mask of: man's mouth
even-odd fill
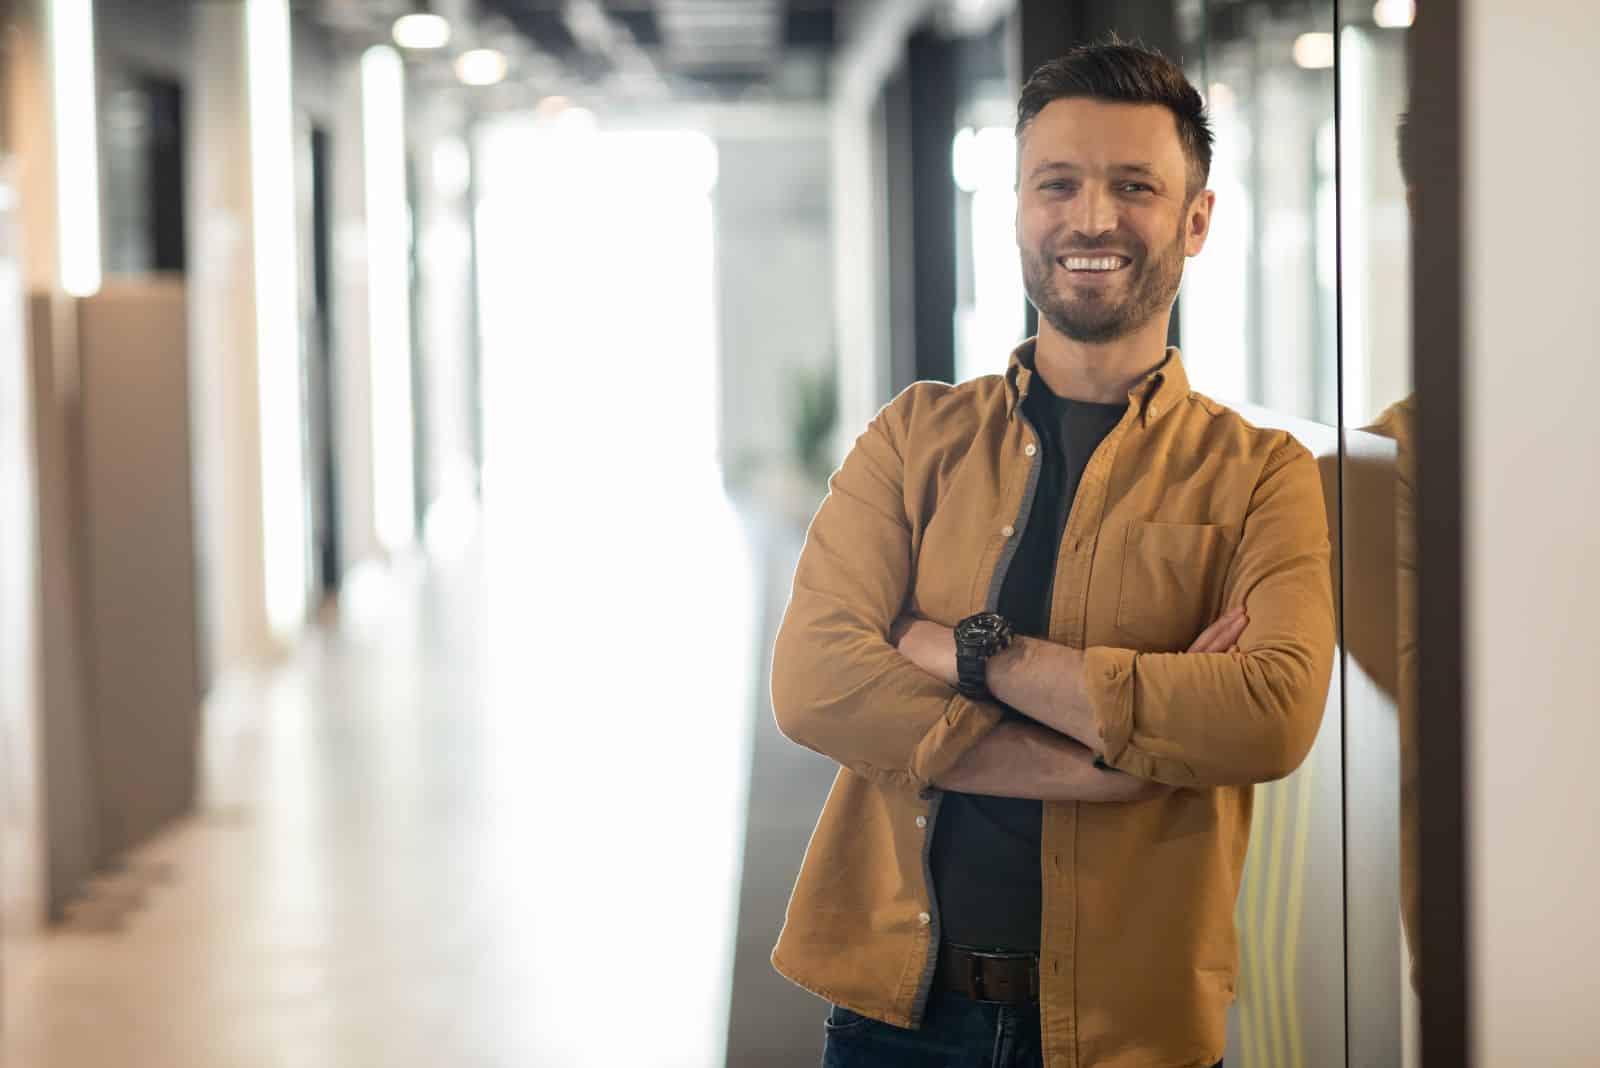
[[[1104,254],[1090,255],[1071,254],[1055,258],[1056,264],[1066,270],[1077,273],[1105,273],[1117,271],[1125,268],[1131,264],[1131,258],[1118,254]]]

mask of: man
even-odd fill
[[[1060,1068],[1174,1068],[1218,1063],[1238,964],[1232,915],[1249,835],[1252,784],[1289,775],[1313,745],[1331,675],[1333,628],[1326,513],[1314,458],[1286,433],[1262,431],[1189,387],[1178,353],[1164,346],[1185,257],[1201,252],[1211,219],[1210,133],[1199,95],[1164,58],[1115,42],[1076,50],[1036,71],[1018,101],[1019,189],[1016,235],[1040,333],[1013,353],[1007,373],[959,385],[916,383],[877,414],[836,474],[808,535],[774,653],[772,699],[783,732],[842,765],[807,852],[773,961],[783,975],[830,1001],[825,1066],[1038,1065]]]

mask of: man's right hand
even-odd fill
[[[1202,632],[1186,652],[1191,653],[1214,653],[1231,652],[1237,650],[1237,642],[1250,622],[1244,606],[1239,605],[1225,613]]]

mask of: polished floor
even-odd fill
[[[779,980],[765,964],[795,869],[831,774],[825,762],[784,742],[772,728],[761,668],[792,563],[795,533],[735,511],[710,475],[630,498],[629,519],[601,517],[609,502],[568,486],[560,521],[532,507],[497,516],[432,560],[353,580],[343,613],[278,668],[229,686],[207,708],[207,793],[195,817],[146,846],[75,905],[64,927],[6,950],[3,1051],[7,1068],[322,1068],[815,1065],[820,1039],[821,1004]]]

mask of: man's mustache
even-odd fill
[[[1126,247],[1110,241],[1101,242],[1075,242],[1070,246],[1056,249],[1050,253],[1052,259],[1070,256],[1086,256],[1103,255],[1109,253],[1120,255],[1134,261],[1141,257],[1143,251]]]

